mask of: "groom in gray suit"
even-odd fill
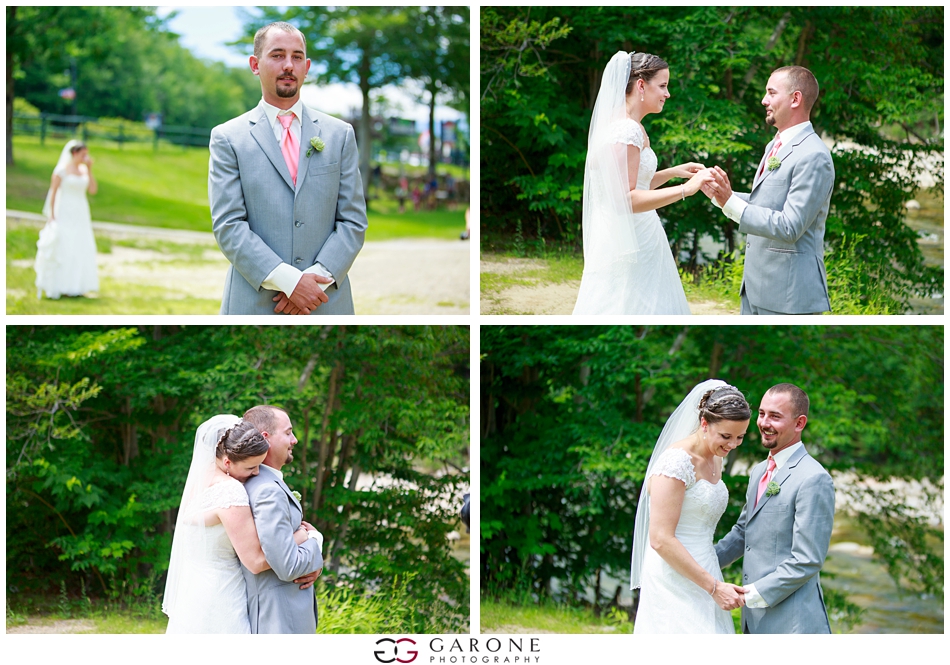
[[[255,574],[243,567],[247,590],[248,611],[251,633],[258,634],[312,634],[316,631],[318,611],[315,594],[310,587],[322,568],[321,536],[314,530],[308,530],[308,539],[298,546],[294,539],[294,532],[302,526],[302,506],[283,480],[282,467],[292,460],[292,448],[297,443],[288,414],[277,407],[263,405],[250,408],[242,417],[260,431],[270,445],[258,475],[247,479],[245,486],[263,552],[271,569]]]
[[[363,244],[367,221],[355,137],[351,125],[303,106],[299,92],[310,67],[304,35],[291,24],[281,22],[262,27],[254,38],[254,53],[249,60],[251,71],[260,78],[263,99],[255,109],[213,129],[210,142],[209,195],[214,234],[221,249],[231,263],[226,277],[221,314],[355,314],[347,274]]]
[[[775,70],[770,77],[762,102],[766,111],[766,122],[779,131],[767,147],[753,181],[751,193],[733,193],[727,174],[719,166],[711,170],[716,181],[703,185],[703,190],[737,226],[740,233],[748,234],[741,294],[741,315],[816,314],[831,310],[824,261],[824,235],[835,175],[830,151],[814,130],[809,118],[819,92],[818,81],[805,67],[791,66]]]
[[[832,479],[825,469],[805,451],[800,435],[807,422],[809,400],[803,390],[791,384],[779,384],[771,388],[762,398],[757,421],[763,444],[770,452],[768,459],[753,467],[744,507],[736,525],[715,547],[720,566],[724,568],[741,557],[743,561],[744,606],[741,621],[744,633],[761,634],[788,633],[831,633],[819,577],[828,550],[833,525],[835,494]]]

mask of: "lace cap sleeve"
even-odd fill
[[[245,506],[249,506],[249,501],[248,496],[243,484],[232,478],[212,485],[206,489],[202,509],[207,510],[212,509]]]
[[[626,119],[616,122],[611,129],[611,139],[613,143],[622,143],[635,146],[642,149],[645,143],[644,134],[639,124],[631,118]]]
[[[660,456],[650,476],[661,475],[682,481],[688,490],[696,481],[695,470],[688,452],[678,448],[671,448]]]

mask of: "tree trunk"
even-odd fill
[[[436,148],[435,121],[436,96],[437,92],[433,83],[433,88],[429,90],[430,94],[429,107],[429,133],[430,137],[429,146],[429,163],[428,172],[430,181],[436,176],[436,166],[438,155]]]
[[[371,134],[370,84],[369,79],[371,73],[370,69],[369,54],[364,51],[360,69],[360,87],[362,95],[362,108],[358,136],[359,162],[363,193],[364,197],[368,196],[369,188],[371,148],[372,143]]]
[[[14,166],[13,148],[12,144],[13,126],[14,82],[14,64],[8,41],[6,60],[6,165],[8,168]],[[14,30],[17,8],[16,6],[10,6],[6,8],[8,21],[7,24],[7,38],[10,39],[10,33]]]

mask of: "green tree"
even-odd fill
[[[422,83],[427,99],[421,100],[429,106],[429,176],[434,178],[438,159],[435,123],[435,107],[440,96],[450,98],[455,106],[467,112],[470,86],[469,59],[470,52],[469,31],[469,9],[465,7],[414,7],[409,9],[412,32],[406,36],[402,48],[406,53],[408,64],[408,76]]]

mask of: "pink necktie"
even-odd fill
[[[773,457],[770,455],[768,459],[768,463],[766,472],[760,481],[757,492],[756,502],[756,506],[765,492],[768,485],[771,480],[774,471],[776,467],[776,464]]]
[[[769,159],[770,159],[776,155],[782,144],[780,134],[776,139],[776,140],[769,154],[763,162],[759,172],[759,177],[761,177],[767,165]]]
[[[281,144],[281,150],[293,181],[296,185],[296,178],[298,170],[299,148],[299,142],[290,130],[290,126],[295,116],[291,113],[286,115],[278,115],[277,117],[283,128]]]

